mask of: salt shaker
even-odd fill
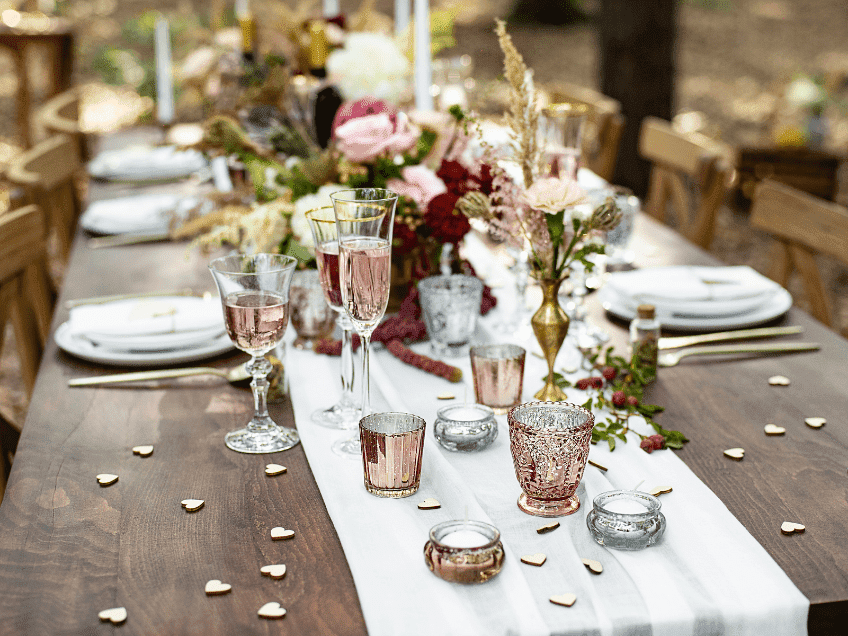
[[[658,344],[661,326],[656,316],[655,307],[649,304],[642,304],[637,307],[637,315],[630,324],[630,356],[644,371],[644,379],[648,382],[653,381],[656,377],[658,358]]]

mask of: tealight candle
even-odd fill
[[[443,522],[433,527],[429,534],[429,539],[424,548],[425,561],[430,570],[445,581],[467,584],[485,582],[499,573],[503,564],[504,552],[499,532],[493,525],[479,521],[457,520]]]
[[[661,504],[655,496],[636,490],[618,490],[602,493],[593,499],[593,509],[586,518],[587,528],[598,543],[607,547],[624,550],[639,550],[654,544],[659,540],[665,531],[666,521],[664,515],[660,512]]]
[[[648,510],[641,502],[627,499],[616,499],[607,502],[604,507],[608,511],[623,514],[640,514],[644,513]]]
[[[436,420],[434,424],[434,435],[442,446],[452,451],[473,451],[482,449],[490,445],[497,436],[497,423],[492,409],[484,405],[468,403],[445,406],[438,410]]]

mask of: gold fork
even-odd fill
[[[730,346],[694,347],[659,354],[658,365],[665,368],[677,365],[683,357],[698,355],[723,355],[749,353],[776,353],[809,351],[818,350],[821,346],[817,343],[777,343],[773,344],[742,344]]]

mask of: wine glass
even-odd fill
[[[342,332],[341,369],[342,396],[338,403],[328,408],[315,411],[312,415],[312,420],[317,424],[331,428],[350,429],[358,426],[360,407],[353,398],[354,364],[352,344],[352,336],[353,324],[346,314],[342,304],[341,287],[339,275],[339,244],[334,211],[332,205],[307,211],[306,217],[311,229],[315,244],[316,258],[320,280],[327,303],[338,314],[337,322]]]
[[[259,253],[251,256],[227,256],[212,260],[209,267],[219,291],[224,313],[227,333],[237,348],[252,356],[245,367],[252,377],[251,386],[254,398],[255,410],[253,417],[244,428],[229,432],[225,437],[227,448],[244,453],[270,453],[290,449],[300,441],[296,430],[276,425],[267,412],[267,394],[269,383],[266,377],[273,367],[264,356],[282,341],[289,319],[289,290],[297,259],[283,255]]]
[[[370,414],[370,336],[384,315],[389,298],[391,266],[391,245],[394,216],[398,195],[388,190],[375,188],[360,188],[336,192],[330,195],[333,204],[338,234],[340,279],[342,303],[362,342],[362,397],[361,418]],[[358,428],[355,437],[337,442],[333,446],[334,451],[343,455],[361,455]]]

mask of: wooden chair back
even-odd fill
[[[806,298],[810,304],[812,315],[827,326],[833,326],[833,321],[830,300],[815,260],[817,254],[830,256],[848,265],[848,209],[773,180],[765,179],[756,185],[750,216],[751,225],[772,235],[776,241],[770,276],[785,287],[793,270],[800,274]]]
[[[81,129],[79,120],[80,108],[80,92],[76,89],[71,89],[55,96],[48,100],[41,106],[36,115],[36,125],[44,132],[47,137],[64,134],[76,140],[79,147],[80,160],[85,161],[90,158],[88,149],[86,136]]]
[[[585,104],[588,108],[587,123],[583,140],[583,165],[609,182],[612,182],[625,120],[621,112],[621,103],[597,91],[586,87],[567,83],[558,83],[550,87],[550,98],[553,103],[568,102]]]
[[[716,215],[735,177],[735,172],[729,158],[733,154],[723,145],[699,134],[685,135],[674,130],[670,122],[653,117],[646,117],[641,126],[639,145],[640,156],[652,163],[650,182],[645,204],[645,212],[664,222],[670,205],[679,230],[684,236],[704,249],[708,248],[714,236]]]
[[[14,330],[24,383],[28,394],[32,391],[41,358],[48,335],[53,309],[47,284],[47,224],[43,212],[36,206],[29,206],[0,215],[0,350],[3,343],[7,324],[11,324]]]
[[[7,170],[7,178],[13,186],[20,186],[23,190],[25,203],[37,205],[46,213],[51,229],[57,234],[60,256],[63,260],[67,259],[81,208],[76,182],[76,177],[82,167],[78,144],[68,135],[57,135],[42,142],[12,160]]]

